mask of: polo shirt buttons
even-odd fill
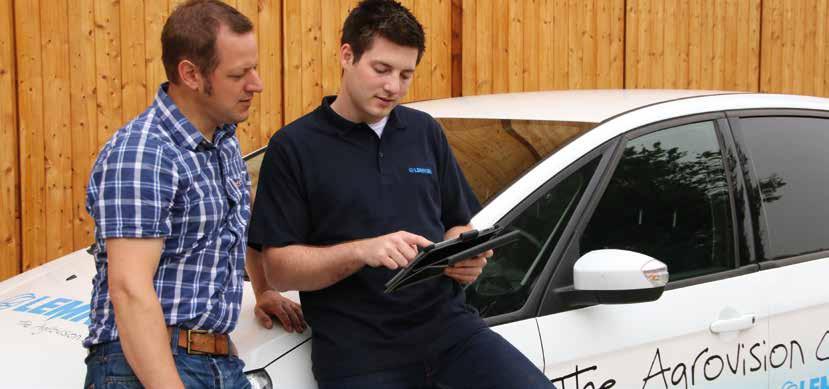
[[[384,153],[383,152],[379,152],[379,154],[378,154],[380,158],[383,158],[384,157]]]

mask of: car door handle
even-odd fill
[[[746,314],[735,318],[718,320],[710,324],[710,331],[714,333],[718,333],[731,332],[749,329],[755,326],[757,321],[757,316],[754,314]]]

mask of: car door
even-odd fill
[[[537,321],[542,342],[546,373],[559,388],[707,388],[767,388],[768,324],[768,281],[752,258],[745,236],[751,232],[746,223],[745,197],[738,165],[734,163],[733,144],[724,115],[712,114],[654,125],[629,133],[621,139],[599,186],[584,199],[584,211],[575,217],[552,256],[559,259],[540,305]],[[576,307],[568,304],[562,292],[573,286],[573,265],[582,254],[601,248],[625,249],[649,255],[667,264],[671,279],[664,294],[656,301],[646,303]]]
[[[505,232],[518,232],[520,239],[496,249],[478,280],[466,288],[467,303],[475,307],[496,332],[500,334],[523,353],[540,369],[544,370],[544,355],[535,317],[540,300],[543,295],[550,267],[554,264],[549,260],[572,216],[578,213],[578,206],[591,188],[597,185],[600,167],[608,164],[609,156],[606,144],[565,169],[538,189],[530,197],[517,202],[513,210],[499,221]]]
[[[767,110],[736,112],[729,114],[737,143],[745,157],[745,169],[755,222],[759,232],[756,239],[762,272],[767,273],[770,280],[770,329],[768,361],[771,388],[795,389],[806,388],[829,389],[829,289],[824,282],[829,271],[829,229],[825,227],[829,216],[829,157],[829,116],[828,112]]]

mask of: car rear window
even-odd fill
[[[759,187],[768,235],[765,257],[769,259],[784,258],[829,249],[829,229],[825,224],[829,217],[829,159],[826,154],[829,149],[829,119],[806,117],[750,117],[739,120],[743,138],[748,147]]]

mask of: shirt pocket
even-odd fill
[[[226,165],[224,169],[224,184],[229,202],[233,205],[242,204],[248,192],[249,182],[244,161],[240,158],[232,158]]]

